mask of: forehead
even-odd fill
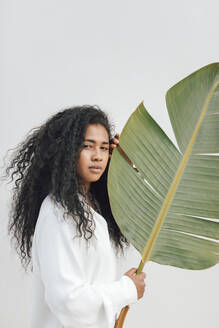
[[[99,141],[107,141],[109,140],[109,136],[107,131],[103,125],[99,124],[89,124],[86,131],[85,135],[85,139],[91,139]]]

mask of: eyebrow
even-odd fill
[[[92,143],[96,143],[96,141],[92,139],[86,139],[83,141],[87,141]],[[103,141],[102,144],[109,144],[109,142],[107,142]]]

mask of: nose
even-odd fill
[[[102,155],[101,150],[96,148],[97,149],[94,149],[92,156],[92,160],[101,161],[102,159]]]

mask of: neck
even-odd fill
[[[83,184],[81,187],[82,192],[85,197],[87,197],[88,194],[90,189],[90,184],[85,184],[87,185]]]

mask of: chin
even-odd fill
[[[91,181],[92,182],[96,182],[102,177],[100,176],[96,178]]]
[[[89,181],[91,182],[89,183],[96,182],[101,178],[102,174],[100,176],[94,177]]]

